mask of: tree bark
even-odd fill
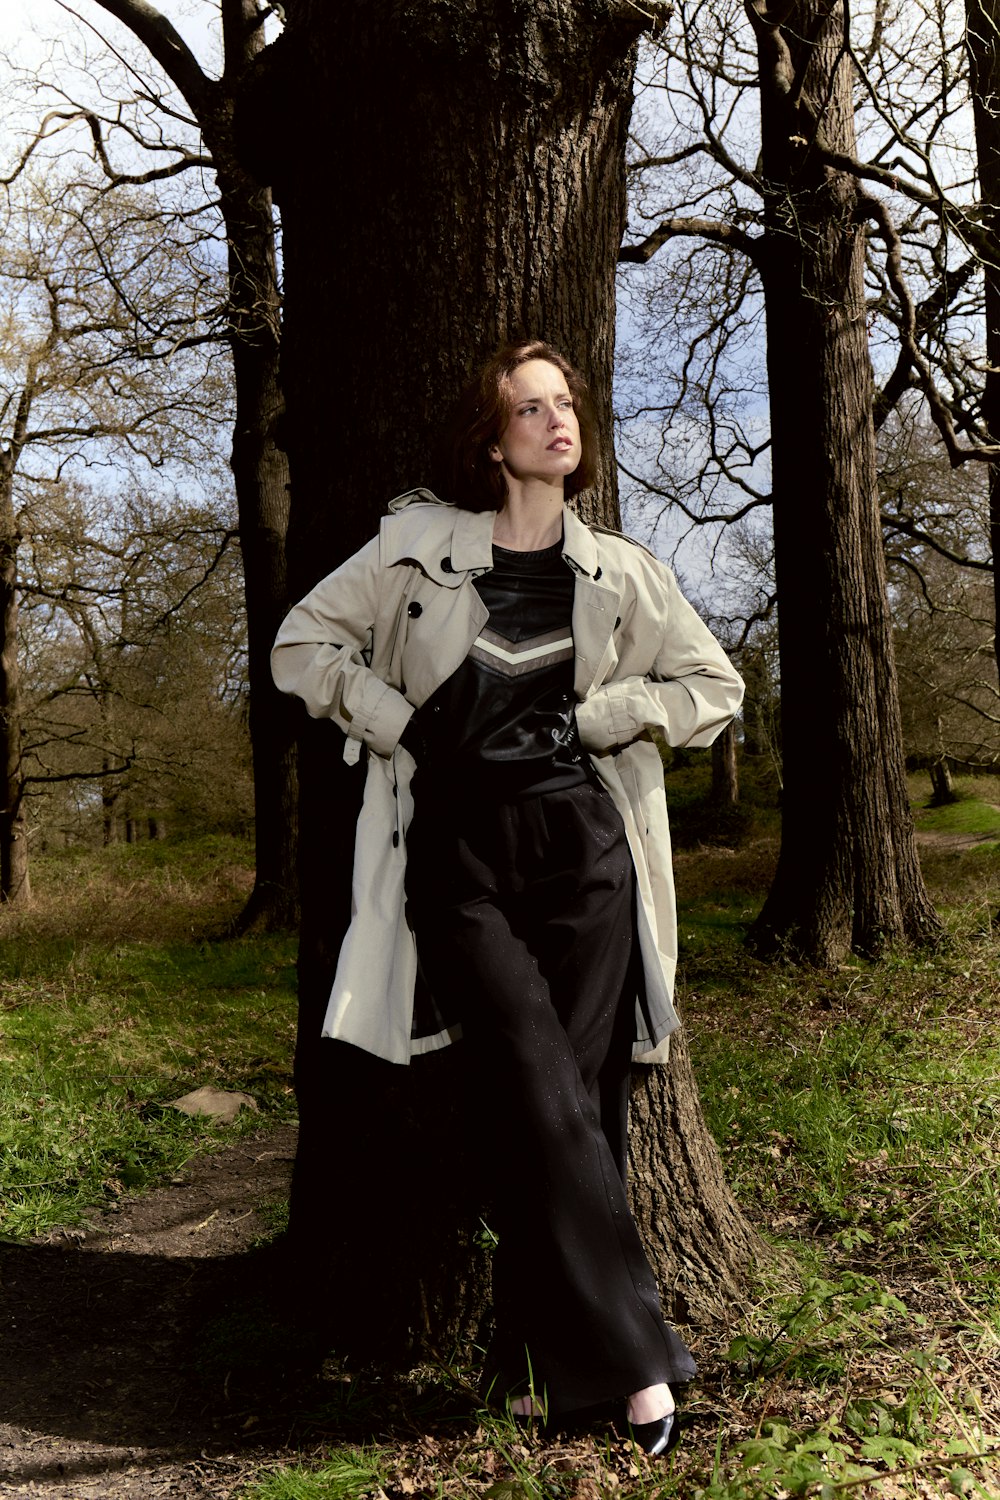
[[[951,771],[946,758],[943,754],[940,758],[931,762],[929,773],[932,787],[931,806],[941,806],[951,804],[958,800],[954,788]]]
[[[472,3],[438,6],[355,0],[331,10],[319,0],[288,0],[286,32],[269,51],[244,107],[245,148],[274,187],[283,217],[286,293],[282,362],[293,486],[288,555],[294,593],[302,592],[372,536],[391,496],[431,477],[432,448],[447,411],[473,366],[505,338],[525,334],[547,338],[588,371],[600,414],[605,459],[600,483],[580,504],[586,520],[616,523],[610,420],[615,265],[624,223],[624,151],[640,8],[598,0]],[[348,911],[353,838],[364,768],[343,765],[341,737],[328,722],[303,724],[300,753],[303,917],[299,964],[300,1030],[295,1064],[301,1135],[291,1205],[290,1238],[315,1320],[314,1277],[326,1273],[338,1345],[407,1351],[470,1336],[482,1316],[487,1255],[468,1241],[485,1193],[467,1139],[450,1107],[461,1088],[461,1045],[400,1070],[318,1036]],[[724,1266],[734,1285],[750,1253],[752,1238],[715,1172],[676,1201],[671,1177],[659,1178],[660,1226],[649,1243],[664,1286],[681,1276],[673,1247],[709,1233],[702,1264]],[[646,1163],[669,1147],[656,1143],[664,1118],[683,1122],[692,1161],[714,1157],[689,1070],[660,1070],[638,1129],[641,1191],[652,1193]],[[689,1306],[710,1317],[718,1290],[683,1272]],[[676,1241],[661,1228],[685,1216]]]
[[[824,167],[817,146],[855,154],[851,64],[842,48],[844,9],[839,0],[809,0],[778,8],[787,23],[770,24],[764,4],[746,0],[757,33],[760,62],[765,228],[764,277],[772,438],[774,541],[778,595],[784,778],[782,845],[775,881],[750,938],[759,950],[786,952],[823,965],[837,963],[852,949],[872,955],[897,941],[927,941],[941,930],[919,872],[908,801],[876,482],[872,370],[868,353],[863,275],[864,217],[854,176]]]
[[[114,779],[110,775],[101,781],[102,824],[102,847],[109,847],[118,841],[118,833],[116,811],[120,790],[114,783]],[[104,763],[105,770],[109,770],[109,759],[105,756]]]
[[[287,456],[276,440],[284,408],[280,379],[280,292],[276,261],[273,208],[270,191],[260,186],[236,155],[233,125],[234,107],[241,77],[264,46],[256,0],[222,0],[225,69],[218,104],[201,122],[216,170],[228,240],[230,326],[236,405],[232,457],[247,594],[249,725],[253,757],[256,857],[254,890],[236,926],[240,931],[295,927],[299,916],[297,856],[298,831],[297,718],[289,701],[275,688],[270,669],[270,650],[289,603],[286,562],[290,482]]]
[[[743,1295],[745,1269],[765,1248],[731,1196],[716,1145],[705,1126],[686,1040],[682,1031],[672,1038],[669,1067],[636,1067],[633,1071],[630,1123],[631,1193],[633,1211],[654,1264],[659,1268],[662,1300],[667,1316],[679,1322],[725,1321]]]
[[[24,780],[22,764],[22,704],[18,641],[19,598],[18,581],[18,550],[22,539],[14,505],[14,477],[27,438],[30,415],[37,388],[39,366],[44,358],[45,348],[29,357],[9,440],[0,451],[0,752],[3,780],[0,797],[0,901],[29,901],[31,896],[27,826],[24,803]]]
[[[6,451],[0,452],[0,759],[3,777],[0,800],[0,902],[25,901],[30,899],[27,828],[24,812],[21,758],[22,715],[17,633],[19,606],[17,556],[20,539],[13,503],[13,483],[18,447],[13,443]]]
[[[739,786],[736,751],[736,725],[732,721],[713,743],[711,752],[712,774],[712,801],[718,807],[731,808],[737,805],[739,798]]]
[[[228,341],[232,352],[236,406],[232,458],[244,568],[248,640],[249,717],[255,798],[256,873],[254,890],[236,926],[239,930],[293,927],[298,919],[297,857],[298,803],[295,737],[297,720],[291,705],[274,687],[269,665],[270,648],[288,605],[285,550],[289,503],[288,462],[278,440],[283,403],[280,381],[280,300],[271,194],[245,168],[234,146],[234,107],[243,77],[265,45],[256,0],[221,0],[224,70],[218,82],[208,78],[169,21],[144,0],[97,0],[98,4],[130,28],[181,91],[201,129],[215,169],[228,245],[229,301]]]
[[[978,164],[981,223],[992,239],[995,254],[983,260],[986,333],[986,368],[982,408],[984,422],[993,443],[1000,443],[1000,0],[966,0],[966,44],[970,62],[973,111]],[[1000,621],[1000,463],[989,464],[989,521],[994,589],[994,620]],[[1000,628],[994,628],[994,653],[1000,674]]]

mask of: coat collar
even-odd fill
[[[475,512],[458,510],[452,539],[451,564],[456,571],[488,569],[494,564],[492,557],[494,512]],[[564,507],[562,555],[575,572],[598,578],[600,573],[596,540],[589,529],[568,507]]]
[[[397,561],[404,555],[411,557],[436,575],[446,556],[451,566],[443,570],[455,584],[464,573],[490,570],[493,564],[492,539],[495,512],[475,512],[457,508],[440,500],[427,489],[416,489],[394,499],[388,507],[393,514],[405,513],[413,506],[434,507],[444,527],[451,529],[450,546],[438,525],[427,524],[427,512],[419,519],[415,511],[410,513],[418,525],[406,529],[405,541],[400,536],[400,550],[388,561]],[[595,536],[571,509],[565,507],[563,521],[563,556],[576,573],[595,579],[601,577]]]
[[[566,507],[564,511],[563,542],[563,556],[574,570],[595,579],[600,576],[597,544],[594,535],[572,510]]]

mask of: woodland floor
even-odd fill
[[[264,1468],[323,1454],[323,1410],[346,1379],[337,1369],[300,1367],[260,1351],[259,1309],[278,1273],[270,1209],[286,1197],[297,1133],[289,1124],[239,1138],[222,1150],[195,1157],[171,1183],[94,1217],[87,1231],[57,1231],[36,1242],[0,1242],[0,1496],[39,1495],[62,1500],[234,1500]],[[1000,1346],[979,1335],[956,1286],[950,1289],[917,1249],[871,1247],[859,1257],[840,1256],[845,1267],[876,1276],[928,1322],[923,1331],[901,1324],[891,1342],[929,1344],[950,1357],[951,1381],[975,1389],[987,1430],[1000,1434]],[[398,1461],[387,1496],[481,1494],[489,1482],[490,1456],[481,1454],[481,1483],[441,1489],[431,1480],[458,1447],[478,1446],[472,1400],[447,1423],[422,1421],[411,1396],[386,1388],[379,1399],[380,1429],[357,1437],[392,1442]],[[692,1447],[709,1449],[722,1431],[732,1441],[752,1434],[755,1422],[727,1387],[721,1341],[717,1350],[708,1339],[698,1349],[704,1377],[687,1417]],[[624,1492],[639,1473],[627,1444],[591,1439],[545,1443],[547,1462],[579,1475],[579,1486],[565,1492],[589,1500],[602,1492],[587,1472],[616,1473]],[[872,1491],[885,1500],[942,1492],[915,1476],[904,1487],[887,1475]],[[783,1236],[811,1232],[787,1217],[761,1225]],[[922,842],[976,843],[976,836],[924,836]],[[780,1391],[772,1391],[769,1412],[781,1417]]]
[[[240,1141],[215,1154],[195,1158],[169,1186],[129,1202],[117,1213],[94,1216],[92,1230],[53,1233],[45,1243],[0,1244],[0,1308],[5,1356],[0,1364],[0,1495],[43,1494],[56,1500],[224,1497],[262,1462],[284,1453],[295,1438],[284,1419],[231,1400],[203,1335],[247,1275],[247,1263],[267,1253],[252,1248],[265,1232],[260,1206],[286,1195],[295,1144],[295,1128],[289,1126]]]
[[[296,1130],[285,1125],[192,1160],[175,1182],[94,1219],[88,1231],[55,1232],[42,1242],[0,1244],[0,1316],[6,1354],[0,1366],[0,1496],[44,1495],[53,1500],[233,1500],[263,1469],[323,1454],[321,1410],[341,1375],[328,1369],[241,1370],[232,1324],[277,1270],[267,1244],[266,1206],[287,1194]],[[455,1448],[478,1446],[469,1405],[458,1422],[422,1424],[412,1401],[386,1390],[381,1439],[395,1445],[401,1477],[389,1496],[482,1493],[482,1483],[439,1491],[432,1479]],[[582,1435],[543,1443],[550,1467],[571,1469],[580,1482],[567,1492],[586,1500],[605,1492],[586,1474],[618,1471],[623,1494],[639,1473],[628,1445]],[[902,1260],[873,1267],[948,1346],[964,1327],[962,1300],[949,1298],[931,1271]],[[692,1444],[711,1443],[720,1422],[736,1437],[746,1415],[733,1406],[709,1349],[703,1349],[702,1412],[691,1412]],[[1000,1358],[994,1346],[971,1361],[985,1411],[1000,1425]],[[890,1478],[872,1490],[883,1498],[941,1494],[937,1486],[896,1486]],[[969,1365],[969,1347],[955,1338],[960,1369]],[[253,1349],[256,1326],[242,1348]]]

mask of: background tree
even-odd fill
[[[940,165],[955,145],[961,47],[940,6],[921,8],[915,37],[910,7],[874,6],[862,25],[839,3],[679,3],[659,61],[670,110],[657,117],[650,104],[646,138],[635,150],[640,212],[650,229],[622,258],[641,265],[659,253],[670,257],[647,292],[651,328],[672,339],[675,374],[666,405],[671,438],[660,438],[641,402],[642,365],[627,371],[639,462],[653,458],[666,496],[677,492],[692,521],[734,522],[771,508],[781,669],[784,842],[775,882],[753,934],[758,946],[834,963],[851,947],[871,953],[894,941],[932,937],[938,928],[916,863],[907,798],[876,483],[875,425],[909,389],[919,390],[952,450],[966,429],[971,352],[952,340],[950,362],[941,357],[941,324],[968,311],[961,300],[976,274],[975,259],[954,260],[955,222],[968,240],[972,218],[942,193]],[[955,150],[947,183],[960,200],[970,185],[968,150]],[[883,351],[887,373],[876,412],[869,339]],[[766,372],[754,358],[752,337],[763,319],[767,332]],[[685,302],[678,327],[669,315],[679,298]],[[952,379],[950,403],[934,382]],[[859,148],[855,127],[856,99],[864,140]]]
[[[623,158],[636,37],[659,10],[606,0],[449,6],[351,3],[337,8],[296,0],[243,108],[248,151],[277,194],[283,218],[286,290],[282,361],[294,495],[288,542],[293,589],[302,592],[372,534],[390,496],[430,476],[432,449],[445,413],[474,364],[504,338],[528,332],[549,338],[589,371],[609,447],[614,269],[624,218]],[[317,1037],[348,908],[353,829],[363,769],[344,768],[341,736],[327,723],[305,724],[301,743],[303,908],[297,1072],[301,1137],[291,1205],[292,1244],[328,1267],[339,1340],[408,1339],[474,1331],[481,1312],[479,1281],[459,1243],[456,1221],[474,1224],[481,1205],[474,1163],[456,1163],[457,1134],[438,1118],[437,1160],[433,1125],[415,1132],[411,1116],[454,1094],[455,1048],[402,1070]],[[650,1241],[670,1308],[672,1288],[704,1315],[731,1296],[755,1241],[728,1193],[679,1044],[674,1067],[651,1071],[637,1114],[638,1206],[648,1232],[658,1214],[672,1226],[669,1244],[659,1233]],[[607,463],[599,487],[585,499],[587,519],[615,520],[613,473]],[[408,1224],[405,1247],[385,1224],[387,1177],[392,1183],[392,1221]],[[346,232],[331,255],[327,215],[331,201]],[[397,171],[399,142],[408,142],[406,172]],[[316,143],[313,152],[287,149],[291,141]],[[682,1121],[684,1138],[660,1127]],[[357,1234],[361,1224],[383,1224],[383,1230]]]
[[[966,39],[971,69],[971,90],[977,152],[982,224],[990,245],[983,256],[985,292],[984,299],[986,360],[983,381],[982,413],[984,426],[993,444],[1000,445],[1000,8],[995,0],[966,0]],[[1000,572],[995,563],[1000,554],[1000,463],[993,461],[989,467],[990,550],[994,561],[994,621],[1000,621]],[[1000,630],[994,629],[994,652],[1000,673]]]
[[[213,78],[168,18],[145,0],[89,0],[81,13],[102,44],[81,61],[88,95],[79,97],[62,59],[54,77],[45,70],[46,88],[57,104],[43,126],[38,143],[54,130],[84,129],[106,185],[116,189],[136,183],[168,186],[190,178],[198,212],[219,217],[224,242],[229,287],[224,297],[200,309],[199,325],[178,335],[178,340],[224,338],[231,353],[235,403],[231,463],[236,489],[246,592],[251,738],[254,746],[256,883],[239,926],[292,926],[297,916],[296,848],[297,810],[292,706],[275,691],[269,669],[269,651],[287,604],[284,546],[288,512],[288,463],[278,441],[283,406],[278,374],[280,294],[276,261],[274,216],[270,194],[244,168],[233,149],[233,106],[241,78],[264,45],[264,19],[275,9],[247,0],[223,0],[214,10],[220,24],[222,72]],[[109,73],[108,58],[121,58],[121,44],[100,34],[101,11],[117,19],[146,50],[145,62],[129,59],[125,96],[120,71]],[[217,196],[205,192],[204,173],[213,174]]]
[[[179,355],[166,365],[147,359],[144,342],[136,339],[134,300],[146,300],[144,339],[172,338],[175,320],[187,317],[201,290],[178,271],[176,245],[168,236],[151,237],[143,199],[134,196],[122,218],[107,215],[87,191],[80,193],[54,172],[22,175],[8,195],[4,259],[0,269],[0,420],[3,424],[0,506],[2,560],[0,718],[5,793],[0,819],[0,898],[9,900],[29,895],[22,753],[23,687],[18,662],[19,550],[38,498],[75,465],[137,465],[170,481],[188,463],[209,474],[213,463],[212,434],[226,416],[226,392],[201,358]]]
[[[760,60],[764,243],[761,264],[766,313],[772,468],[772,498],[781,672],[784,783],[782,841],[775,881],[753,931],[757,945],[770,950],[787,945],[818,962],[837,962],[850,949],[878,953],[888,942],[931,938],[939,928],[919,871],[909,810],[878,503],[871,367],[866,338],[863,223],[869,211],[854,175],[831,168],[823,153],[855,156],[851,64],[843,46],[844,14],[840,3],[749,7]]]
[[[179,507],[138,491],[112,496],[76,485],[53,486],[35,502],[20,561],[21,641],[24,663],[22,780],[35,842],[48,845],[217,830],[244,832],[252,828],[252,791],[245,717],[245,627],[235,521],[210,507]]]
[[[929,769],[936,801],[951,797],[951,770],[988,771],[996,766],[1000,749],[996,727],[1000,719],[1000,700],[994,670],[993,568],[990,553],[990,491],[993,483],[980,464],[952,467],[918,405],[912,399],[902,404],[880,434],[880,481],[885,542],[890,578],[905,741],[909,763]]]

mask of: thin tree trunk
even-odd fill
[[[717,806],[727,808],[735,807],[739,800],[739,785],[736,750],[737,744],[735,722],[731,722],[713,743],[711,753],[712,775],[711,801]]]
[[[17,557],[20,538],[13,506],[13,478],[16,459],[13,444],[11,449],[0,454],[0,763],[3,777],[0,794],[0,901],[24,901],[30,898],[27,831],[24,813],[21,756],[22,714],[17,632],[19,611]]]
[[[254,890],[236,926],[239,930],[293,927],[298,917],[297,866],[298,803],[294,708],[273,686],[269,665],[270,647],[287,606],[285,551],[289,501],[288,459],[277,443],[283,406],[279,375],[280,303],[271,194],[246,171],[235,150],[233,118],[240,83],[264,46],[262,18],[255,0],[222,0],[224,74],[218,82],[208,78],[169,21],[145,0],[96,0],[131,29],[182,92],[203,133],[216,173],[229,248],[229,341],[233,358],[236,411],[232,455],[244,568],[248,637],[249,715],[255,795],[256,875]]]
[[[872,371],[868,353],[863,276],[865,237],[855,178],[824,168],[811,144],[817,137],[836,151],[855,152],[850,60],[842,51],[843,9],[839,0],[806,0],[794,6],[786,27],[766,26],[755,13],[761,66],[762,138],[766,202],[764,275],[772,439],[774,535],[779,614],[784,782],[782,845],[775,881],[750,938],[760,950],[789,952],[821,964],[836,964],[852,949],[873,954],[898,941],[926,941],[940,932],[918,865],[908,800],[876,484]]]
[[[274,186],[283,216],[286,297],[282,360],[294,492],[288,544],[293,594],[305,589],[371,537],[391,495],[430,479],[432,448],[445,415],[473,365],[507,336],[547,337],[589,372],[601,417],[606,459],[600,484],[581,505],[587,520],[616,523],[610,416],[615,268],[624,222],[624,156],[635,40],[647,7],[541,0],[527,9],[504,0],[450,5],[446,27],[436,7],[353,0],[332,10],[320,0],[288,0],[286,33],[271,50],[243,112],[248,150]],[[315,1309],[314,1275],[326,1274],[339,1343],[442,1349],[475,1329],[482,1314],[485,1260],[467,1242],[483,1189],[469,1143],[450,1111],[462,1074],[461,1047],[394,1069],[338,1043],[319,1043],[319,1030],[349,909],[351,860],[364,767],[345,768],[342,737],[327,723],[308,723],[301,741],[303,916],[299,966],[300,1026],[295,1066],[301,1130],[291,1209],[291,1240],[300,1257],[300,1282]],[[651,1229],[650,1249],[665,1287],[679,1275],[675,1247],[728,1226],[703,1252],[738,1280],[753,1240],[716,1175],[706,1174],[701,1191],[714,1199],[710,1209],[677,1196],[669,1175],[659,1179],[661,1223],[695,1213],[698,1225],[674,1239]],[[660,1070],[637,1134],[658,1137],[666,1120],[683,1122],[692,1159],[714,1154],[689,1071]],[[714,1289],[691,1282],[690,1305],[709,1317],[716,1304]],[[364,1208],[374,1196],[392,1209],[373,1232]],[[642,1161],[665,1148],[639,1140]],[[344,232],[331,241],[331,214]]]
[[[117,841],[118,832],[116,814],[117,801],[120,794],[110,775],[101,784],[102,818],[102,843],[104,847],[109,847]],[[108,769],[108,759],[105,755],[104,762],[104,770]]]
[[[0,789],[0,901],[30,901],[29,852],[24,802],[24,778],[21,758],[22,738],[22,704],[18,646],[19,593],[18,588],[18,553],[21,537],[14,507],[14,479],[27,431],[43,350],[29,357],[9,442],[0,453],[0,762],[3,779]]]
[[[299,917],[297,854],[298,833],[297,718],[293,704],[274,687],[269,660],[274,638],[288,606],[286,547],[290,494],[288,459],[277,439],[284,406],[280,380],[280,301],[271,192],[260,186],[235,155],[232,110],[238,80],[264,47],[256,0],[223,0],[222,13],[226,75],[222,109],[202,122],[217,174],[229,247],[230,345],[233,359],[236,411],[231,463],[236,487],[247,602],[249,707],[255,798],[256,876],[254,890],[237,924],[239,931],[294,927]]]
[[[995,253],[983,266],[985,285],[986,363],[983,398],[983,418],[993,443],[1000,443],[1000,0],[966,0],[966,43],[970,61],[973,111],[978,162],[980,209],[984,228],[991,234]],[[989,464],[989,509],[991,553],[994,560],[994,620],[1000,623],[1000,464]],[[1000,674],[1000,629],[994,628],[994,652]]]

